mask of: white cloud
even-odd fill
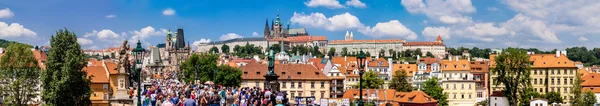
[[[360,32],[365,35],[371,36],[375,38],[386,37],[395,37],[393,38],[399,37],[410,40],[413,40],[417,38],[417,34],[406,27],[401,23],[397,20],[391,20],[388,22],[381,22],[377,23],[374,27],[367,26],[363,28],[358,30]]]
[[[6,9],[1,9],[0,12],[0,18],[10,18],[14,16],[14,13],[8,8],[4,8]]]
[[[449,24],[454,24],[460,22],[470,22],[471,17],[463,16],[466,14],[475,13],[476,11],[475,7],[472,5],[471,0],[402,0],[401,3],[409,13],[416,14],[423,14],[431,19],[436,20]],[[469,21],[465,21],[466,18]]]
[[[581,36],[581,38],[580,36],[578,40],[584,42],[589,40],[585,37]]]
[[[358,8],[366,8],[367,7],[366,4],[358,0],[348,0],[347,2],[346,0],[346,5],[351,6]]]
[[[37,33],[34,32],[29,29],[25,28],[23,27],[25,26],[18,24],[20,23],[11,23],[10,25],[6,24],[8,23],[0,22],[0,38],[17,37],[33,37],[37,36]]]
[[[162,14],[166,16],[170,16],[175,14],[175,10],[174,10],[170,8],[165,8],[167,9],[163,10]]]
[[[487,10],[490,11],[497,11],[499,9],[495,7],[488,7]]]
[[[357,17],[347,12],[345,13],[336,15],[329,18],[327,18],[324,14],[320,13],[312,13],[309,15],[307,15],[303,13],[297,13],[295,12],[293,17],[289,20],[293,23],[298,24],[305,26],[319,28],[323,28],[330,31],[334,31],[350,29],[362,28],[364,26],[359,20]]]
[[[88,45],[93,43],[93,41],[89,39],[83,38],[77,38],[77,42],[81,45]]]
[[[539,38],[540,39],[545,42],[554,43],[559,43],[561,42],[557,37],[554,31],[548,28],[546,24],[543,21],[530,18],[530,17],[521,14],[517,14],[517,15],[505,23],[501,25],[506,28],[511,31],[513,31],[510,33],[518,33],[518,35],[524,34],[525,35],[532,35]]]
[[[472,20],[471,17],[459,17],[445,16],[441,16],[439,19],[441,22],[449,24],[464,23],[472,22],[470,21]]]
[[[196,46],[203,43],[209,43],[212,41],[209,39],[205,39],[203,38],[197,41],[194,41],[193,44],[194,45]]]
[[[308,2],[304,2],[305,5],[309,7],[317,7],[321,6],[326,7],[331,9],[344,8],[345,8],[344,6],[340,4],[338,0],[309,0]]]
[[[117,16],[113,14],[109,14],[111,15],[106,15],[105,18],[115,18]]]
[[[144,40],[152,36],[164,36],[166,35],[168,31],[167,30],[162,28],[158,30],[156,30],[152,27],[150,26],[146,26],[148,27],[143,28],[138,31],[139,30],[134,31],[130,31],[131,35],[132,33],[133,35],[131,38],[134,40]]]
[[[261,37],[261,35],[259,33],[255,32],[253,32],[252,35],[252,37]]]
[[[243,37],[235,33],[229,33],[222,35],[220,38],[220,40],[225,41],[223,40],[228,40],[238,38],[243,38]]]
[[[430,40],[432,39],[436,39],[438,35],[442,37],[444,39],[449,39],[451,34],[450,33],[450,28],[446,27],[427,27],[421,32],[426,38],[426,39]]]
[[[498,27],[494,24],[496,23],[475,23],[466,27],[458,29],[453,32],[456,36],[457,35],[475,40],[480,41],[490,42],[495,41],[493,38],[494,37],[505,35],[509,34],[508,33],[508,31],[506,28],[502,27]]]
[[[98,39],[105,40],[117,38],[121,37],[120,36],[120,35],[108,29],[104,29],[100,31],[93,30],[92,32],[88,32],[84,34],[85,39],[86,38],[94,36],[97,36]]]

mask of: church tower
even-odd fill
[[[265,27],[264,32],[264,38],[270,38],[270,30],[268,22],[268,19],[266,19]]]
[[[437,38],[436,37],[436,42],[443,43],[443,40],[441,36],[439,34]]]
[[[165,46],[166,50],[171,50],[173,46],[173,37],[171,33],[170,29],[169,29],[167,34]]]
[[[282,31],[282,27],[279,15],[279,13],[277,13],[277,16],[275,21],[275,25],[273,25],[273,30],[275,38],[276,37],[281,37],[283,36]]]
[[[353,40],[353,33],[347,30],[346,34],[345,35],[345,39],[346,41]]]

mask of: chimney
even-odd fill
[[[562,54],[566,56],[567,55],[567,51],[565,50],[566,51],[561,51],[561,55]]]
[[[452,58],[454,57],[450,56],[448,57],[449,61],[452,61]]]
[[[456,61],[459,61],[459,56],[454,57],[456,58]]]
[[[560,57],[560,52],[562,51],[556,51],[556,56],[554,57]]]
[[[347,61],[347,56],[344,56],[344,61]]]
[[[417,59],[415,60],[419,61],[420,59],[420,55],[417,55]]]
[[[471,60],[470,56],[468,59],[467,57],[468,61],[472,61]]]

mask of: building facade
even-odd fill
[[[470,71],[475,79],[476,92],[476,102],[480,102],[485,100],[488,99],[489,92],[488,89],[489,85],[488,87],[489,67],[489,61],[471,61],[470,64],[471,65],[471,69]]]
[[[476,101],[476,91],[475,82],[473,79],[473,74],[470,73],[470,63],[468,60],[464,60],[454,59],[450,58],[449,60],[443,60],[442,63],[443,76],[442,77],[442,86],[444,89],[443,93],[448,93],[448,101],[449,106],[471,106],[475,105]]]
[[[445,48],[446,48],[444,42],[439,35],[437,41],[429,42],[408,42],[404,40],[396,39],[374,40],[355,40],[352,33],[347,32],[344,40],[334,40],[330,41],[328,46],[331,48],[335,48],[336,52],[334,53],[337,55],[341,55],[342,49],[345,48],[347,49],[347,53],[352,54],[356,54],[360,51],[368,52],[372,56],[378,56],[378,53],[382,50],[384,50],[386,56],[390,56],[393,54],[389,54],[388,50],[392,49],[392,50],[396,51],[413,50],[419,49],[422,51],[422,55],[426,55],[427,52],[431,52],[434,56],[439,57],[444,57],[446,53]]]
[[[331,81],[326,75],[321,72],[311,64],[275,64],[275,70],[276,74],[280,76],[278,80],[280,84],[280,90],[288,93],[289,94],[287,98],[304,97],[314,96],[316,100],[325,99],[330,98],[330,93]],[[261,64],[257,62],[252,62],[244,66],[239,67],[243,71],[242,78],[242,87],[257,87],[264,88],[264,83],[265,79],[263,75],[267,74],[268,68],[266,64]]]
[[[571,93],[572,83],[577,74],[576,74],[578,69],[573,61],[569,60],[566,56],[566,51],[557,51],[556,54],[529,54],[531,65],[531,72],[530,76],[533,89],[541,94],[545,94],[548,92],[556,92],[560,93],[565,103],[569,102],[572,98],[573,94]],[[489,82],[492,90],[494,91],[503,89],[505,87],[502,85],[497,85],[492,81],[498,77],[494,73],[490,73],[490,78]],[[496,54],[490,54],[490,69],[495,68],[495,60]]]

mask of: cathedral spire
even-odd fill
[[[278,10],[276,18],[276,24],[278,25],[282,24],[281,23],[279,15],[279,10]]]
[[[268,18],[267,18],[265,23],[264,36],[266,38],[268,38],[270,35],[270,31],[269,28],[270,30],[268,22]]]

